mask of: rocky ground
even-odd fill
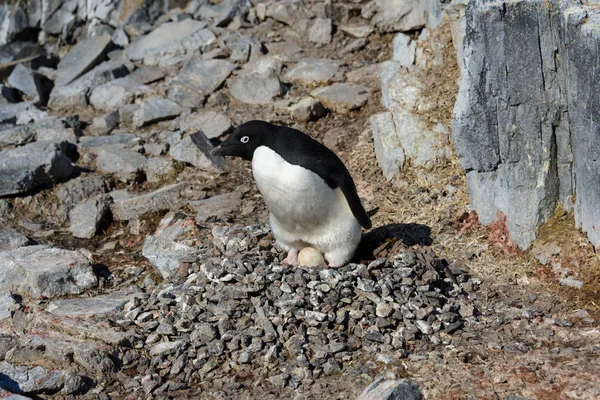
[[[413,1],[403,15],[384,9],[389,2],[249,1],[197,1],[175,5],[147,0],[128,10],[121,2],[59,2],[52,12],[17,3],[11,9],[13,25],[3,23],[0,71],[6,72],[0,99],[0,362],[0,399],[14,393],[31,398],[340,398],[356,398],[378,375],[390,379],[408,378],[419,386],[426,398],[589,399],[599,398],[598,258],[584,236],[573,229],[572,217],[559,211],[529,252],[517,251],[501,221],[485,229],[469,209],[464,177],[448,137],[460,71],[452,44],[458,42],[456,9],[433,10]],[[378,209],[351,265],[336,269],[280,266],[284,253],[276,249],[268,228],[266,209],[252,181],[248,162],[211,157],[208,152],[236,126],[255,118],[300,128],[335,150],[350,169],[367,210]]]

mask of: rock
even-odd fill
[[[93,137],[89,136],[80,137],[78,147],[81,149],[88,151],[97,152],[107,147],[118,147],[126,149],[135,147],[140,144],[140,138],[128,133],[113,133],[113,134],[106,136]]]
[[[110,36],[100,36],[90,37],[79,42],[70,50],[68,54],[63,57],[57,67],[57,78],[55,82],[56,86],[64,86],[75,80],[91,69],[102,61],[111,42]]]
[[[293,119],[297,121],[301,121],[303,122],[316,120],[324,116],[328,112],[325,108],[317,99],[310,97],[306,97],[301,99],[298,103],[294,104],[288,108]]]
[[[22,193],[38,187],[57,182],[70,176],[73,171],[73,167],[70,160],[65,153],[66,143],[37,142],[13,149],[0,151],[0,196]]]
[[[199,56],[194,56],[187,62],[176,77],[171,82],[168,94],[168,98],[183,106],[196,107],[200,107],[208,95],[212,94],[215,90],[219,88],[236,67],[233,63],[223,60],[204,60]]]
[[[227,215],[239,209],[242,202],[241,192],[235,191],[234,192],[218,195],[207,199],[196,201],[192,201],[188,204],[197,211],[196,221],[200,223],[205,222],[212,218],[221,219]]]
[[[419,0],[405,0],[401,2],[394,0],[375,0],[376,12],[370,22],[382,33],[393,32],[404,32],[411,31],[422,28],[427,24],[427,2]]]
[[[405,155],[397,133],[392,114],[388,112],[373,115],[370,119],[375,151],[378,164],[385,178],[389,180],[403,167],[405,160]]]
[[[30,394],[35,395],[40,393],[49,394],[53,394],[58,392],[63,388],[66,374],[66,371],[56,370],[47,370],[40,366],[30,368],[23,366],[15,366],[5,361],[0,361],[0,387],[8,390],[14,393],[23,394]]]
[[[183,39],[206,27],[205,23],[200,21],[196,21],[192,19],[187,19],[182,21],[164,23],[150,33],[134,41],[127,49],[127,55],[133,60],[142,60],[148,50],[164,47],[179,42]]]
[[[414,64],[415,60],[416,48],[416,42],[412,40],[408,35],[402,33],[398,33],[394,36],[393,45],[393,60],[398,61],[402,66],[407,67]]]
[[[146,175],[148,181],[154,183],[160,182],[170,177],[175,176],[176,172],[171,159],[160,157],[151,157],[148,158],[144,168]]]
[[[338,27],[342,32],[347,35],[354,38],[365,38],[369,36],[373,32],[373,28],[367,25],[356,26],[345,25]]]
[[[367,86],[371,88],[380,87],[381,83],[380,74],[381,76],[382,63],[375,63],[377,64],[372,64],[349,71],[346,74],[346,81],[348,82],[361,84]]]
[[[312,96],[317,98],[324,106],[333,111],[338,113],[345,114],[352,110],[362,107],[367,101],[369,97],[369,89],[361,85],[350,83],[340,83],[316,89],[311,92]]]
[[[210,139],[217,138],[228,132],[232,126],[232,122],[227,115],[223,113],[209,110],[210,111],[201,111],[191,114],[179,122],[179,129],[185,132],[193,133],[200,130],[203,131],[207,138]]]
[[[156,67],[150,66],[142,66],[135,69],[128,77],[144,85],[155,82],[164,78],[167,74],[161,69]]]
[[[11,293],[10,292],[0,293],[0,323],[5,319],[11,318],[11,312],[16,303]],[[2,341],[2,337],[0,337],[0,360],[4,360],[5,351],[3,355],[4,347]]]
[[[118,191],[110,193],[113,199],[113,203],[111,206],[111,211],[114,219],[120,221],[126,221],[143,215],[147,213],[170,209],[177,207],[180,203],[182,190],[188,187],[188,183],[183,182],[166,186],[156,191],[138,195],[134,195],[124,191]]]
[[[119,123],[119,113],[115,111],[110,113],[104,114],[94,118],[91,125],[90,130],[99,135],[106,135],[116,128]]]
[[[73,236],[80,238],[85,238],[89,239],[95,236],[100,230],[105,222],[109,212],[111,199],[109,195],[99,195],[95,197],[84,201],[76,205],[69,213],[70,226],[69,229]]]
[[[329,83],[329,82],[336,74],[340,67],[340,63],[334,60],[324,59],[306,58],[301,60],[298,64],[287,72],[284,77],[284,82],[298,83],[307,86],[315,86]]]
[[[386,380],[381,376],[368,386],[360,395],[359,400],[423,400],[423,396],[418,387],[413,383],[407,379],[403,379],[398,381]]]
[[[5,123],[15,124],[17,121],[17,117],[21,114],[27,112],[29,108],[33,105],[31,102],[23,102],[15,104],[4,104],[0,105],[0,124],[7,124]]]
[[[332,23],[331,19],[325,18],[317,18],[312,26],[309,31],[309,41],[316,43],[320,45],[325,45],[331,42],[332,38]]]
[[[282,94],[282,88],[279,79],[276,74],[271,71],[263,74],[259,73],[241,74],[234,79],[230,87],[230,92],[233,97],[242,102],[250,104],[267,104],[272,103],[274,98]]]
[[[25,125],[23,126],[17,126],[12,128],[4,129],[0,131],[0,148],[6,146],[18,146],[26,144],[34,141],[35,137],[35,131],[29,126]]]
[[[13,88],[17,89],[28,97],[32,99],[37,96],[37,91],[32,70],[26,67],[21,64],[17,64],[8,78],[7,83]]]
[[[173,342],[162,342],[155,345],[150,349],[150,354],[154,356],[160,356],[175,353],[185,345],[185,343],[181,341],[175,341]]]
[[[60,86],[55,88],[51,91],[48,106],[49,108],[55,110],[70,110],[85,107],[87,106],[87,88],[83,86]]]
[[[164,120],[174,118],[181,114],[182,110],[177,104],[172,101],[158,97],[152,97],[145,100],[139,109],[134,113],[133,120],[134,126],[139,127]]]
[[[301,47],[290,41],[283,41],[279,42],[265,43],[265,47],[266,47],[270,56],[283,62],[298,62],[303,56],[303,50]]]
[[[382,317],[382,318],[390,316],[394,310],[393,310],[392,306],[388,303],[381,303],[376,305],[376,314],[378,317]]]
[[[117,313],[129,299],[131,293],[127,291],[117,291],[109,294],[90,297],[63,299],[55,300],[50,303],[46,310],[51,313],[56,315],[74,317],[87,317],[113,315]]]
[[[318,250],[311,247],[305,247],[300,251],[298,255],[298,259],[299,265],[310,267],[315,267],[326,264],[322,254]]]
[[[191,164],[197,168],[212,173],[219,173],[223,171],[225,161],[223,157],[211,155],[210,152],[214,147],[208,140],[201,130],[192,134],[186,136],[170,149],[170,154],[173,159]]]
[[[291,26],[298,20],[305,17],[306,13],[302,0],[283,0],[267,5],[266,16],[274,19],[287,25]]]
[[[65,219],[68,217],[68,213],[74,206],[91,198],[106,192],[106,184],[104,178],[98,175],[90,174],[86,175],[83,175],[71,180],[59,186],[55,192],[58,202],[60,205],[60,213],[63,214]]]
[[[117,111],[119,107],[127,104],[131,102],[135,99],[145,95],[154,94],[153,90],[147,86],[138,82],[133,76],[116,79],[94,88],[91,93],[89,101],[92,106],[98,110],[109,112]]]
[[[472,208],[477,211],[481,223],[487,225],[496,220],[498,211],[505,215],[510,239],[522,248],[527,248],[535,238],[537,226],[553,215],[558,202],[569,208],[571,195],[576,197],[575,212],[576,225],[586,231],[594,245],[600,245],[599,221],[600,213],[595,205],[600,198],[600,192],[595,189],[598,175],[591,167],[595,158],[588,150],[595,149],[595,139],[591,139],[589,121],[597,119],[583,111],[596,94],[589,91],[598,78],[588,72],[586,66],[599,56],[588,40],[596,31],[597,14],[583,22],[588,9],[584,6],[575,5],[571,8],[564,3],[535,1],[531,2],[518,1],[514,3],[509,2],[478,4],[466,10],[466,35],[464,43],[464,72],[455,108],[452,133],[462,167],[467,171],[467,185]],[[483,37],[503,37],[500,48],[485,41]],[[568,61],[556,69],[555,56]],[[490,23],[501,15],[506,15],[496,25]],[[544,16],[537,19],[531,17],[539,13]]]
[[[27,9],[22,7],[19,3],[14,3],[10,5],[10,8],[3,3],[2,9],[0,11],[0,46],[5,45],[11,42],[28,27]]]
[[[408,111],[397,109],[392,112],[394,123],[400,144],[404,152],[405,158],[411,160],[412,166],[420,166],[430,168],[449,159],[451,155],[451,151],[449,145],[449,134],[444,126],[441,123],[432,130],[427,129],[425,125],[419,117]]]
[[[78,294],[97,284],[97,279],[91,268],[89,261],[79,252],[66,250],[40,245],[34,245],[0,253],[0,270],[2,270],[0,288],[4,291],[10,290],[23,296],[50,298],[70,294]]]
[[[146,237],[141,254],[148,259],[150,263],[165,280],[177,274],[182,262],[191,262],[195,260],[195,238],[196,226],[193,220],[180,213],[175,213],[171,212],[163,218],[154,234]]]
[[[0,252],[11,250],[31,244],[31,240],[24,235],[13,229],[8,227],[0,227]]]
[[[140,105],[136,104],[127,104],[119,106],[118,110],[119,116],[119,122],[122,124],[133,124],[133,118],[136,112],[140,107]]]
[[[142,172],[146,163],[146,158],[137,152],[120,148],[122,147],[114,146],[106,146],[97,151],[96,166],[99,171],[103,173],[113,174],[122,182],[126,183],[140,179]]]
[[[420,85],[413,77],[406,73],[399,61],[388,61],[381,64],[381,90],[382,104],[385,108],[390,110],[397,107],[400,107],[406,110],[412,110],[417,108],[417,103],[421,95]]]

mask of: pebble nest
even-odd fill
[[[240,379],[258,374],[278,387],[297,387],[307,380],[360,367],[355,362],[368,354],[384,361],[407,356],[418,340],[421,347],[451,344],[453,334],[460,333],[466,319],[477,313],[471,302],[480,284],[465,268],[436,257],[430,248],[401,246],[396,254],[366,264],[350,264],[339,269],[295,267],[279,265],[283,254],[272,247],[266,226],[239,227],[216,226],[212,231],[211,240],[202,249],[197,261],[189,264],[189,269],[179,282],[165,284],[151,294],[134,298],[125,305],[122,314],[115,316],[115,323],[136,330],[141,339],[121,356],[125,371],[134,377],[127,384],[133,389],[142,385],[145,392],[158,394],[181,389],[203,382],[213,381],[232,372]],[[241,383],[232,380],[228,384],[232,390]]]

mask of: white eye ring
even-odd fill
[[[246,143],[249,141],[249,137],[247,136],[243,136],[240,140],[241,142],[245,144]]]

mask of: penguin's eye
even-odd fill
[[[249,137],[247,136],[243,136],[240,140],[241,142],[245,144],[246,143],[249,141]]]

